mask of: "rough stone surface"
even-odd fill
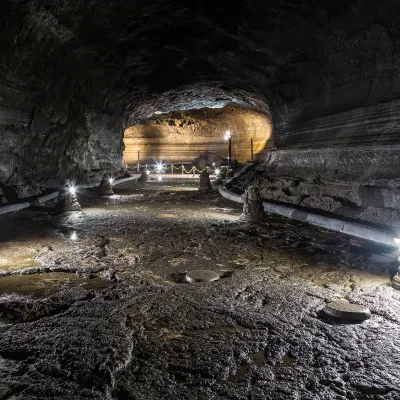
[[[227,144],[224,140],[225,131],[229,129],[232,134],[232,158],[244,163],[251,158],[251,151],[250,142],[253,138],[253,151],[256,156],[272,146],[272,126],[270,118],[264,114],[253,110],[230,106],[221,109],[204,109],[188,111],[172,112],[167,114],[155,115],[127,129],[124,134],[124,160],[131,165],[137,163],[138,150],[140,150],[140,158],[142,163],[160,159],[169,162],[184,162],[191,161],[200,152],[214,152],[227,158]]]
[[[397,151],[392,147],[387,147],[381,151],[377,148],[365,149],[350,148],[311,150],[272,150],[263,164],[256,168],[251,169],[233,184],[232,188],[242,193],[250,185],[258,186],[263,199],[276,201],[340,215],[386,227],[400,227],[400,210],[398,206],[400,197],[399,186],[400,182],[395,173],[398,158]]]
[[[70,180],[66,180],[60,188],[57,199],[57,203],[55,207],[55,212],[60,213],[71,211],[81,211],[81,205],[80,205],[75,192],[70,191],[74,186]]]
[[[104,196],[109,196],[114,194],[114,192],[112,186],[112,178],[111,174],[107,173],[105,174],[104,174],[100,183],[99,188],[100,194]]]
[[[192,161],[193,164],[197,169],[202,170],[206,168],[206,167],[213,168],[219,168],[223,165],[227,165],[228,160],[227,159],[220,156],[217,153],[213,152],[207,151],[203,153],[202,153]]]
[[[243,210],[242,214],[240,218],[243,220],[250,222],[258,222],[262,221],[266,217],[263,206],[262,201],[258,187],[254,186],[249,186],[246,190],[244,197],[244,201]]]
[[[208,169],[207,169],[200,173],[200,182],[199,191],[204,192],[209,192],[213,190],[211,183]]]
[[[49,216],[46,208],[0,216],[0,272],[0,292],[7,293],[13,280],[24,284],[34,277],[46,288],[53,286],[53,292],[39,297],[28,296],[17,286],[14,294],[0,294],[0,382],[15,400],[47,398],[143,400],[178,399],[198,400],[339,399],[397,400],[400,395],[399,347],[400,343],[400,293],[390,287],[390,278],[397,269],[397,261],[384,265],[369,261],[371,254],[384,254],[389,250],[363,241],[270,215],[264,224],[246,225],[238,222],[242,207],[213,195],[199,195],[196,184],[176,183],[174,188],[149,183],[144,187],[127,182],[115,187],[115,198],[83,197],[85,212]],[[327,302],[346,301],[369,307],[373,316],[361,324],[337,324],[321,318],[318,313]],[[208,284],[184,284],[184,274],[200,265],[230,276]],[[99,278],[78,280],[75,287],[71,274],[79,268],[95,276],[112,269],[121,280],[97,287],[91,283]],[[66,276],[54,287],[51,283],[55,274]],[[78,240],[70,241],[71,230],[77,231]]]

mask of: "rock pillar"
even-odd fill
[[[246,191],[245,194],[243,210],[242,214],[240,218],[242,220],[250,222],[259,222],[265,218],[265,212],[263,206],[262,201],[258,187],[254,186],[249,186]]]
[[[113,179],[111,175],[109,173],[105,173],[102,178],[101,182],[99,186],[99,190],[101,195],[104,196],[109,196],[114,194],[114,192],[112,186]]]
[[[199,191],[204,192],[208,192],[212,191],[212,186],[210,180],[208,168],[206,168],[200,175],[200,184]]]
[[[75,193],[75,187],[71,181],[67,179],[62,184],[59,191],[57,205],[55,206],[55,210],[60,213],[70,211],[80,211],[81,207]]]

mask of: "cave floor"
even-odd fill
[[[249,225],[238,220],[241,207],[222,198],[216,193],[199,194],[194,182],[178,181],[142,185],[129,181],[115,187],[116,196],[98,199],[91,190],[80,194],[84,211],[54,216],[45,207],[0,216],[0,321],[0,399],[204,399],[400,399],[400,293],[390,287],[390,275],[396,270],[396,263],[389,250],[366,242],[271,215],[261,225]],[[319,312],[327,302],[336,300],[362,304],[370,308],[373,318],[359,324],[343,324],[321,318]],[[221,280],[210,283],[185,284],[184,273],[194,269],[209,269],[221,273]]]

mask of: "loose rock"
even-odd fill
[[[335,302],[333,303],[329,303],[322,311],[326,316],[336,318],[334,319],[344,320],[350,322],[361,322],[371,317],[371,313],[369,309],[361,305],[347,303],[341,302]]]

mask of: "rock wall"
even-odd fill
[[[314,47],[316,58],[304,57],[291,67],[281,85],[275,87],[271,107],[273,115],[275,148],[268,154],[260,157],[261,164],[257,172],[252,172],[242,179],[241,190],[248,184],[257,182],[264,198],[311,208],[357,219],[365,222],[388,226],[399,232],[400,222],[400,182],[398,173],[400,165],[399,151],[400,133],[400,54],[397,50],[400,45],[400,26],[391,20],[398,7],[393,3],[383,1],[375,16],[369,7],[352,9],[339,21],[332,20],[329,24],[332,34],[316,38],[315,44],[307,48],[307,52]],[[291,82],[286,79],[290,75],[297,78]]]
[[[197,110],[174,112],[155,116],[129,128],[125,131],[124,138],[125,148],[123,156],[125,161],[129,164],[136,164],[139,149],[141,161],[145,163],[161,159],[168,162],[190,162],[202,152],[207,151],[215,152],[222,157],[227,157],[227,144],[224,140],[224,134],[228,128],[232,135],[232,158],[244,163],[251,158],[250,142],[253,138],[253,154],[258,156],[272,146],[272,126],[270,118],[264,114],[253,110],[232,106],[228,106],[224,108],[216,109],[205,108]]]
[[[91,78],[73,56],[73,35],[35,2],[29,2],[27,9],[18,8],[8,3],[4,5],[4,13],[0,19],[0,33],[4,42],[10,44],[0,54],[0,203],[13,202],[21,198],[40,193],[51,187],[57,187],[60,180],[69,175],[78,181],[93,178],[99,170],[116,171],[121,170],[123,140],[122,114],[118,107],[106,106],[99,92],[93,89]]]
[[[262,163],[252,176],[260,187],[262,196],[266,199],[288,203],[333,213],[367,222],[394,228],[396,232],[400,225],[400,150],[399,144],[400,132],[400,100],[394,100],[354,109],[281,126],[276,135],[276,148],[259,158]],[[249,185],[252,179],[248,176],[245,180]]]

